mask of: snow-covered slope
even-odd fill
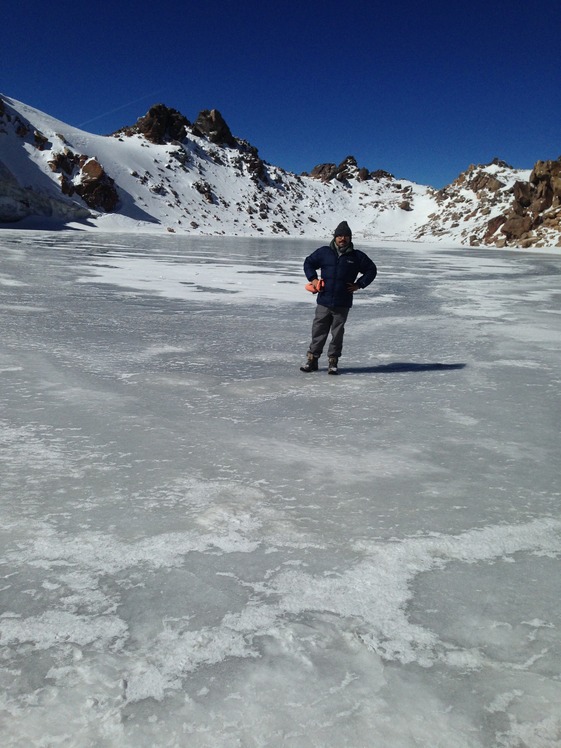
[[[463,244],[480,244],[486,232],[489,221],[493,216],[504,213],[512,202],[513,197],[512,192],[513,185],[520,180],[528,180],[531,171],[515,169],[496,158],[492,163],[484,166],[472,165],[448,186],[434,193],[437,205],[435,212],[429,215],[429,221],[417,232],[417,239],[427,235],[433,238],[439,236],[454,236]]]
[[[159,104],[133,126],[111,136],[95,136],[70,126],[16,100],[4,96],[0,98],[0,222],[6,224],[33,215],[67,224],[111,231],[163,231],[221,235],[280,235],[326,237],[343,217],[350,223],[356,236],[364,239],[421,240],[475,245],[483,243],[490,219],[506,212],[512,200],[512,186],[518,180],[527,180],[530,172],[515,170],[498,161],[486,166],[473,167],[442,191],[397,178],[386,172],[361,170],[351,156],[340,165],[320,165],[308,175],[297,175],[262,161],[256,148],[231,134],[217,111],[201,113],[194,126],[177,112]],[[167,117],[174,121],[174,133],[166,129]]]

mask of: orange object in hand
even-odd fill
[[[325,283],[323,279],[318,279],[315,287],[314,288],[313,282],[310,282],[305,285],[306,290],[310,291],[314,294],[319,292],[320,291],[324,288]]]

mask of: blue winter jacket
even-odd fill
[[[366,287],[376,278],[377,270],[375,263],[363,252],[354,248],[351,243],[351,249],[342,254],[338,253],[337,249],[330,245],[320,247],[307,257],[304,262],[304,272],[309,282],[318,277],[318,269],[321,273],[321,277],[325,283],[324,289],[317,294],[317,303],[327,307],[351,307],[353,303],[353,293],[347,290],[347,284],[355,283],[362,288]]]

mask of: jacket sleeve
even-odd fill
[[[364,252],[361,257],[360,268],[360,272],[362,275],[357,279],[356,283],[363,288],[365,288],[372,283],[377,274],[377,268],[375,264]]]
[[[320,248],[312,253],[312,254],[305,258],[303,268],[308,281],[311,281],[318,278],[317,270],[321,267]]]

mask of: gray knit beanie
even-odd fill
[[[350,227],[346,221],[342,221],[337,227],[334,232],[334,237],[343,236],[348,236],[352,238],[352,233]]]

